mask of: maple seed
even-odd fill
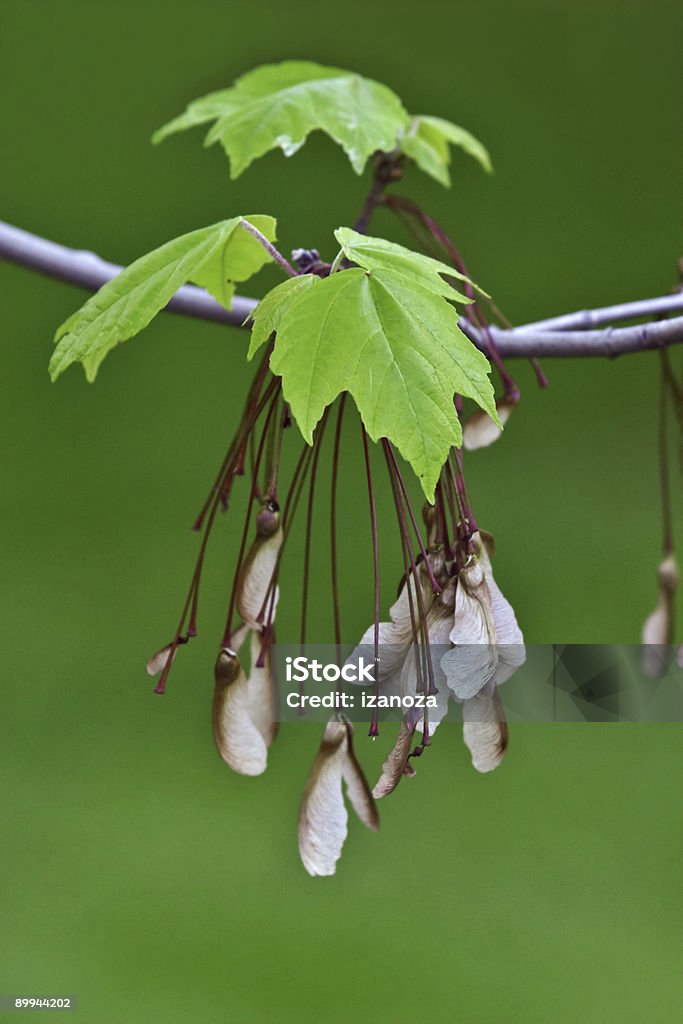
[[[486,773],[495,769],[500,763],[507,749],[509,734],[502,703],[496,689],[492,697],[479,696],[466,701],[463,706],[463,739],[470,751],[473,766],[478,772]]]
[[[268,617],[272,620],[279,597],[279,590],[275,581],[275,574],[284,537],[280,522],[279,508],[271,502],[267,502],[262,508],[256,519],[256,536],[247,555],[239,577],[237,592],[237,608],[243,620],[253,629],[260,630]]]
[[[229,648],[223,648],[219,653],[215,668],[215,686],[212,713],[213,729],[216,746],[221,757],[233,770],[241,774],[252,776],[262,774],[266,767],[267,759],[267,749],[265,741],[250,713],[249,693],[245,674],[237,654]]]
[[[156,692],[164,693],[164,682],[176,657],[179,647],[188,643],[188,642],[195,634],[189,628],[186,635],[178,637],[176,641],[165,645],[151,656],[146,663],[146,670],[149,676],[154,676],[162,672],[162,678]]]
[[[658,574],[659,593],[657,605],[643,625],[641,655],[641,670],[646,677],[652,679],[659,679],[665,674],[673,658],[674,598],[679,579],[678,568],[674,555],[670,554],[659,563]]]
[[[173,644],[167,644],[152,655],[148,660],[146,664],[146,671],[151,676],[155,676],[164,669],[168,661],[172,651],[174,660],[177,652],[177,648],[173,651]]]
[[[360,820],[373,832],[379,829],[379,818],[374,799],[361,768],[354,754],[352,741],[353,731],[350,721],[334,719],[328,723],[305,787],[300,806],[298,832],[300,854],[305,868],[312,875],[333,875],[347,835],[348,814],[345,807],[342,782],[346,784],[347,796]]]
[[[500,438],[502,431],[494,422],[487,413],[482,410],[476,410],[465,422],[463,428],[463,449],[473,451],[489,446]],[[518,398],[506,397],[496,402],[496,410],[502,427],[504,427],[518,403]]]
[[[414,776],[416,771],[410,767],[408,759],[415,729],[409,726],[406,722],[402,722],[394,746],[389,753],[382,767],[382,773],[373,790],[373,795],[377,799],[387,796],[395,790],[404,775]]]

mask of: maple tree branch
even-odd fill
[[[683,315],[668,320],[654,319],[647,323],[623,327],[607,326],[600,330],[587,328],[643,317],[660,318],[666,314],[683,313],[683,291],[669,295],[567,314],[511,329],[490,328],[500,354],[505,358],[556,357],[614,357],[683,343]],[[122,267],[107,262],[92,252],[68,248],[0,221],[0,258],[29,268],[54,278],[95,291],[119,273]],[[192,317],[241,327],[257,304],[257,299],[235,295],[230,311],[225,309],[201,288],[185,284],[165,307],[168,311]],[[462,320],[461,329],[485,352],[486,342],[482,332]]]
[[[575,358],[598,357],[614,358],[621,355],[666,348],[676,344],[683,344],[683,316],[664,320],[659,320],[637,325],[619,328],[609,327],[598,330],[583,331],[541,330],[535,325],[503,330],[492,325],[488,328],[499,352],[505,358]],[[480,348],[486,352],[486,345],[479,331],[463,320],[460,324],[462,331]]]
[[[0,258],[16,263],[57,279],[95,291],[122,271],[120,266],[106,262],[93,252],[68,248],[0,221]],[[179,290],[166,307],[169,311],[197,318],[240,326],[257,304],[257,300],[239,296],[233,298],[232,307],[229,311],[222,307],[206,290],[187,284]]]

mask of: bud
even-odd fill
[[[280,524],[280,519],[279,510],[273,506],[271,502],[267,502],[258,514],[256,520],[256,525],[257,537],[262,538],[267,538],[271,537],[278,531]]]

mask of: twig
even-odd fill
[[[375,209],[382,203],[384,193],[388,185],[399,180],[402,175],[402,156],[397,153],[388,154],[382,153],[376,156],[373,171],[372,183],[360,214],[353,224],[353,229],[360,233],[366,234]]]
[[[683,312],[683,290],[670,295],[618,304],[596,309],[579,311],[526,324],[525,329],[544,330],[583,330],[636,318],[653,318],[658,315]]]

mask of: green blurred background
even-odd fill
[[[153,696],[143,662],[172,633],[197,546],[189,526],[237,420],[247,379],[244,333],[166,315],[107,361],[94,387],[75,369],[52,387],[46,372],[53,330],[84,298],[70,287],[4,264],[0,268],[5,456],[3,474],[2,934],[0,991],[30,995],[77,993],[86,1024],[314,1022],[597,1024],[675,1021],[681,1011],[680,726],[517,725],[507,759],[491,778],[475,774],[454,726],[445,727],[414,779],[382,805],[382,832],[373,837],[354,821],[336,877],[310,880],[298,862],[295,831],[300,791],[318,742],[319,727],[286,726],[272,752],[270,771],[258,781],[232,776],[215,755],[209,725],[213,659],[224,611],[238,519],[223,519],[211,549],[200,637],[179,659],[164,700]],[[178,233],[245,211],[277,214],[282,248],[308,244],[333,255],[330,232],[358,212],[365,189],[334,144],[316,135],[292,161],[271,153],[233,184],[219,150],[202,151],[200,133],[151,147],[151,132],[193,99],[261,62],[300,56],[355,69],[393,85],[410,108],[459,120],[489,144],[497,173],[489,179],[468,158],[456,156],[452,192],[411,171],[402,186],[449,226],[476,276],[515,322],[668,291],[683,247],[680,228],[683,7],[677,0],[402,2],[347,0],[342,4],[2,0],[2,217],[29,230],[124,263]],[[533,642],[634,642],[654,600],[658,543],[656,447],[657,359],[638,355],[615,363],[546,363],[552,387],[540,393],[526,364],[516,367],[525,398],[501,443],[466,461],[480,522],[497,537],[496,574]],[[372,619],[365,483],[350,432],[344,463],[344,634],[351,641]],[[383,497],[385,607],[400,573],[394,525]],[[330,639],[326,560],[316,572],[313,637]],[[391,739],[387,730],[373,747],[359,737],[359,753],[373,777]],[[283,597],[279,639],[295,639],[297,608]],[[377,232],[393,231],[387,214],[378,214]]]

